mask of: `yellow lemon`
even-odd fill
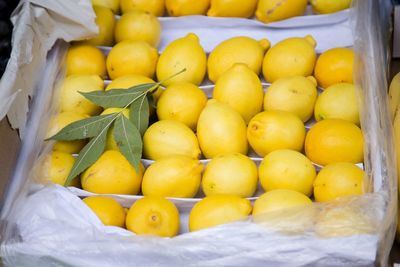
[[[106,141],[106,145],[105,150],[119,150],[119,148],[114,138],[114,125],[111,125],[107,133]],[[120,112],[122,111],[122,113],[125,117],[129,119],[129,109],[117,108],[107,108],[100,114],[103,115]]]
[[[340,83],[332,85],[327,88],[319,95],[315,104],[314,115],[316,120],[319,121],[325,119],[342,119],[353,123],[358,125],[360,124],[359,109],[358,100],[355,88],[353,84],[345,83]]]
[[[343,205],[343,203],[339,203],[342,205],[333,205],[331,204],[328,206],[318,214],[314,228],[317,235],[324,238],[341,237],[366,234],[376,234],[377,225],[372,221],[376,218],[372,218],[373,215],[367,213],[362,209],[360,209],[351,205]]]
[[[46,136],[49,138],[57,133],[66,126],[74,122],[88,118],[87,115],[71,112],[62,112],[52,118],[49,124],[49,129]],[[86,140],[76,140],[72,141],[57,141],[54,143],[53,150],[68,153],[70,154],[77,153],[83,148],[86,143]]]
[[[312,6],[313,11],[318,14],[327,14],[336,12],[349,8],[352,2],[352,0],[338,0],[334,1],[326,0],[310,0],[310,2]]]
[[[93,6],[94,12],[95,10],[96,17],[95,21],[99,29],[99,32],[97,36],[88,40],[78,42],[78,43],[98,46],[112,46],[114,43],[114,38],[115,18],[113,12],[108,8],[101,6]]]
[[[353,50],[348,48],[333,48],[322,53],[318,58],[316,62],[315,67],[314,74],[318,82],[321,87],[326,88],[334,84],[339,83],[353,83],[353,76],[354,54]]]
[[[316,59],[316,54],[315,49],[316,43],[312,36],[308,35],[303,38],[293,37],[280,41],[269,49],[266,54],[263,61],[263,74],[265,79],[271,83],[281,78],[299,75],[302,76],[310,76],[313,72]]]
[[[258,75],[260,72],[265,51],[269,48],[270,44],[266,38],[259,41],[249,37],[242,36],[238,36],[226,40],[217,45],[210,54],[207,62],[208,74],[209,79],[215,83],[221,75],[236,63],[244,63]]]
[[[91,0],[93,6],[102,6],[112,10],[115,15],[119,14],[120,8],[120,0]]]
[[[75,158],[70,154],[58,151],[53,151],[48,155],[46,156],[42,165],[42,170],[41,174],[43,181],[47,181],[64,186],[67,178],[75,162]],[[73,186],[78,187],[80,186],[80,182],[78,178],[74,178],[68,186]]]
[[[142,10],[148,12],[153,15],[159,17],[163,16],[164,12],[164,0],[120,0],[120,5],[122,14],[128,13],[129,12],[133,10]]]
[[[190,213],[189,218],[189,231],[195,231],[203,229],[244,219],[251,213],[252,207],[249,200],[237,196],[229,195],[215,195],[206,197],[194,205]]]
[[[143,41],[131,41],[128,40],[117,43],[111,50],[108,56],[106,61],[108,73],[111,79],[115,79],[122,76],[133,74],[137,74],[149,77],[153,77],[154,75],[158,58],[158,53],[156,49],[152,47],[147,43]]]
[[[238,153],[233,154],[226,154],[213,158],[207,165],[204,172],[202,180],[202,188],[206,196],[225,194],[226,195],[236,195],[242,197],[249,197],[253,196],[257,188],[258,180],[257,168],[255,163],[248,157]]]
[[[290,112],[299,117],[305,123],[313,114],[314,107],[317,97],[317,84],[315,79],[311,76],[306,78],[302,76],[293,76],[279,79],[272,83],[270,87],[268,88],[263,101],[264,110],[268,111],[275,110],[281,110]]]
[[[199,0],[194,3],[192,0],[165,0],[165,6],[167,11],[170,16],[177,16],[198,15],[205,15],[208,9],[210,4],[210,0]]]
[[[142,189],[143,195],[148,196],[172,197],[181,198],[193,198],[198,192],[201,180],[201,175],[203,168],[203,166],[200,161],[186,156],[172,156],[170,157],[162,158],[157,160],[151,165],[146,170],[143,177]]]
[[[190,157],[197,160],[201,154],[198,141],[195,134],[191,129],[181,122],[173,120],[162,120],[151,125],[146,131],[143,137],[143,152],[145,157],[149,159],[156,160],[165,157],[169,157],[175,155],[181,155]]]
[[[83,189],[90,192],[100,194],[128,194],[133,195],[137,194],[140,190],[144,168],[142,164],[140,164],[140,170],[138,173],[135,169],[119,151],[115,150],[109,150],[104,152],[96,162],[81,174],[81,181]]]
[[[104,82],[99,76],[95,75],[72,75],[66,77],[61,87],[60,104],[61,111],[67,111],[90,115],[91,116],[99,114],[101,111],[101,107],[98,106],[84,97],[80,92],[85,92],[102,91],[104,86]]]
[[[335,119],[326,119],[328,120],[323,120],[313,125],[306,135],[305,144],[305,152],[307,157],[314,162],[321,165],[325,165],[337,162],[345,162],[358,163],[363,162],[363,148],[364,142],[362,130],[354,124],[347,121]]]
[[[235,63],[234,65],[220,76],[215,85],[213,93],[213,98],[219,101],[227,104],[240,113],[247,124],[253,116],[260,112],[262,108],[263,98],[264,94],[261,82],[258,76],[246,65],[242,63]]]
[[[293,150],[283,149],[281,150],[275,150],[264,157],[259,167],[259,176],[260,182],[265,191],[270,191],[276,189],[287,189],[296,191],[308,196],[310,196],[313,189],[313,183],[316,176],[316,172],[314,167],[309,159],[299,152]]]
[[[222,154],[235,153],[247,154],[248,149],[248,145],[246,137],[246,125],[241,115],[228,105],[217,101],[218,100],[210,100],[200,115],[197,126],[197,135],[203,155],[207,158],[212,158]]]
[[[314,184],[314,197],[317,202],[324,202],[332,200],[339,197],[359,195],[362,195],[364,191],[363,183],[364,179],[364,172],[360,168],[353,164],[344,162],[330,164],[321,169],[316,178]]]
[[[255,216],[269,212],[298,207],[300,207],[312,204],[312,201],[305,195],[296,191],[291,190],[287,189],[276,189],[265,193],[256,200],[254,204],[252,215]]]
[[[198,85],[203,81],[206,71],[206,67],[207,61],[205,51],[201,46],[198,37],[193,33],[188,33],[185,37],[177,39],[170,43],[161,54],[157,66],[157,75],[158,81],[163,81],[163,85],[167,86],[174,82],[178,82],[183,81],[192,83]],[[187,70],[170,79],[164,80],[175,74],[183,70],[183,68]]]
[[[175,120],[179,121],[183,123],[193,130],[196,130],[197,122],[201,112],[205,106],[207,102],[207,95],[197,86],[187,82],[177,82],[169,85],[166,89],[162,94],[157,104],[157,113],[159,120]]]
[[[278,0],[259,0],[258,2],[257,9],[255,13],[257,19],[265,23],[268,23],[276,21],[282,20],[296,16],[300,16],[304,14],[309,0],[288,0],[284,1]]]
[[[211,0],[210,8],[207,13],[208,16],[217,17],[239,17],[248,18],[254,15],[258,0],[249,0],[245,1],[237,0]]]
[[[161,29],[160,23],[156,17],[150,13],[139,10],[134,10],[127,13],[123,14],[120,18],[116,25],[115,30],[115,38],[116,42],[119,42],[127,40],[134,41],[144,41],[153,47],[157,47],[160,41]]]
[[[66,68],[67,76],[75,74],[88,75],[97,75],[103,78],[107,77],[106,76],[106,62],[105,57],[100,49],[95,46],[91,45],[83,44],[73,44],[68,50],[66,57]]]
[[[126,225],[128,230],[140,235],[154,235],[164,237],[172,237],[177,235],[179,231],[180,221],[179,212],[175,205],[168,200],[161,197],[151,196],[145,196],[144,198],[140,199],[133,203],[128,212],[126,219]]]
[[[288,112],[282,111],[264,111],[253,117],[249,123],[247,130],[247,137],[251,146],[257,154],[263,157],[274,150],[283,149],[290,149],[298,151],[302,151],[305,135],[305,128],[303,122],[296,116]]]
[[[125,217],[126,217],[124,209],[117,201],[110,197],[96,196],[90,196],[92,197],[87,197],[82,200],[99,218],[104,225],[110,226],[125,227]]]

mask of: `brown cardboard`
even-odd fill
[[[5,192],[6,185],[7,185],[10,178],[14,169],[17,159],[21,143],[18,133],[18,131],[12,129],[6,118],[0,121],[0,199],[2,199]]]

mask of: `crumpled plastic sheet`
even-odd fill
[[[285,216],[268,226],[258,223],[253,223],[249,220],[230,224],[182,235],[169,239],[136,236],[129,231],[116,227],[104,226],[99,220],[81,200],[62,187],[54,185],[40,189],[25,200],[30,203],[21,208],[15,227],[20,230],[15,234],[23,239],[10,241],[8,246],[1,246],[1,255],[6,255],[4,262],[6,266],[80,266],[84,267],[95,266],[259,266],[374,266],[379,238],[374,234],[364,234],[333,238],[316,238],[313,233],[295,234],[285,234],[275,230],[282,229],[282,219],[290,223],[285,231],[292,229],[302,214],[298,213]],[[369,211],[368,205],[382,200],[372,195],[358,203]]]
[[[12,41],[12,50],[9,62],[0,82],[0,120],[4,118],[7,114],[12,127],[19,128],[21,138],[25,137],[24,136],[28,110],[28,99],[33,96],[35,85],[44,77],[41,77],[46,59],[46,55],[58,39],[62,39],[68,42],[74,40],[82,39],[90,37],[96,34],[98,30],[94,20],[95,16],[91,6],[91,2],[86,0],[51,1],[45,0],[23,0],[12,14],[11,19],[14,25]]]

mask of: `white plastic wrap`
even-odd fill
[[[42,81],[38,86],[32,111],[27,126],[27,133],[11,184],[1,214],[2,242],[0,248],[0,254],[5,266],[122,266],[365,266],[386,265],[389,247],[394,237],[395,214],[397,205],[396,172],[393,149],[392,130],[387,106],[386,85],[386,72],[379,66],[385,66],[385,42],[380,32],[387,29],[378,20],[379,15],[375,11],[380,8],[374,0],[355,1],[351,16],[353,20],[352,31],[348,20],[333,24],[331,30],[345,22],[342,34],[353,33],[354,39],[348,46],[353,45],[358,56],[356,67],[356,79],[362,101],[362,127],[366,138],[365,165],[370,192],[362,197],[343,198],[324,204],[315,203],[309,207],[270,213],[238,222],[180,235],[174,238],[162,238],[138,236],[124,229],[104,226],[83,202],[68,189],[60,186],[35,184],[35,162],[46,151],[43,140],[52,109],[50,92],[62,75],[59,70],[66,47],[65,43],[59,42],[49,54]],[[303,35],[307,32],[319,31],[317,26],[308,28],[286,29],[289,36]],[[187,214],[192,204],[176,202],[182,214]],[[341,46],[333,43],[336,39],[332,37],[325,47]],[[126,206],[130,204],[125,197],[118,200]],[[188,222],[184,215],[181,219],[184,226]]]

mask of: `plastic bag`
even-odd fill
[[[379,20],[376,10],[380,8],[375,1],[355,1],[351,15],[353,19],[354,47],[357,54],[356,80],[362,100],[362,124],[366,141],[365,164],[371,192],[363,196],[344,198],[323,204],[316,203],[308,207],[275,212],[242,221],[181,235],[174,238],[161,238],[137,236],[127,230],[102,225],[98,218],[68,189],[53,185],[39,185],[35,183],[35,164],[48,148],[42,145],[46,127],[52,112],[50,89],[64,76],[60,68],[66,47],[65,43],[58,43],[49,55],[43,76],[27,126],[27,133],[13,179],[1,215],[3,241],[0,247],[0,254],[6,266],[243,266],[363,266],[386,265],[390,246],[394,237],[396,207],[397,203],[396,172],[394,157],[391,122],[387,108],[386,83],[386,72],[378,67],[384,66],[385,42],[379,32],[387,28]],[[192,204],[184,202],[178,205],[182,214],[182,225]],[[300,35],[314,28],[301,28],[295,33]],[[296,35],[289,28],[290,36]],[[122,197],[121,202],[128,200]]]

